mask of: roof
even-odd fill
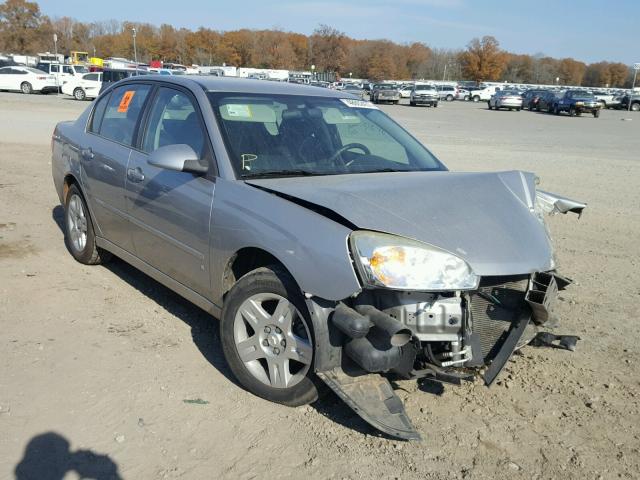
[[[350,94],[343,92],[320,87],[284,82],[248,79],[235,77],[220,77],[205,75],[181,75],[177,76],[157,75],[144,75],[137,77],[137,81],[142,81],[152,79],[181,85],[188,87],[193,88],[195,84],[207,91],[218,92],[294,95],[327,97],[338,98],[355,98]],[[131,77],[129,81],[135,80]]]

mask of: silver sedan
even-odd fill
[[[488,101],[488,106],[489,110],[495,109],[496,110],[504,109],[520,111],[522,108],[523,101],[520,92],[504,90],[496,92]]]
[[[71,255],[80,263],[94,265],[119,257],[219,319],[221,347],[231,371],[246,390],[268,400],[295,407],[317,400],[319,383],[323,381],[367,421],[387,434],[404,439],[420,438],[388,380],[397,377],[459,383],[481,375],[488,386],[492,384],[515,350],[533,339],[536,327],[548,321],[557,293],[571,282],[558,273],[545,214],[580,212],[586,205],[538,190],[533,173],[515,171],[466,173],[450,172],[428,149],[372,103],[345,92],[292,84],[241,79],[152,75],[131,78],[109,85],[77,120],[57,124],[52,137],[52,179],[65,212],[66,244]]]

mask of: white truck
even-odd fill
[[[487,86],[481,89],[471,90],[469,93],[469,99],[474,102],[483,101],[488,101],[496,92],[501,90],[501,87],[497,86]]]

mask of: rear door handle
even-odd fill
[[[138,167],[134,169],[131,168],[127,170],[127,178],[132,182],[137,183],[142,182],[145,178],[145,177],[142,171],[142,170]]]
[[[94,154],[91,148],[89,148],[81,150],[81,154],[84,159],[89,160],[93,159],[95,155]]]

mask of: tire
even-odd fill
[[[82,101],[86,99],[86,95],[85,91],[81,88],[77,87],[73,92],[73,95],[76,100]]]
[[[412,101],[410,101],[410,106],[416,106],[416,103]]]
[[[436,108],[438,107],[438,102],[437,102],[433,104],[433,107]]]
[[[243,276],[230,290],[225,300],[220,321],[220,336],[225,357],[232,372],[242,386],[255,395],[270,401],[294,407],[314,402],[318,397],[317,379],[313,371],[313,349],[314,341],[312,325],[303,296],[292,277],[280,266],[270,266],[257,269]],[[278,311],[290,315],[289,323]],[[280,374],[286,370],[289,376]]]
[[[593,117],[595,118],[599,118],[600,114],[600,110],[598,109],[593,111]]]
[[[477,95],[476,95],[472,97],[472,101],[477,103],[478,102],[480,101],[480,97]]]
[[[640,111],[640,104],[639,102],[635,102],[631,104],[630,110],[635,112]]]
[[[570,107],[569,108],[569,112],[568,112],[570,117],[574,117],[576,114],[575,108],[572,106]]]
[[[33,88],[31,84],[28,82],[23,82],[20,88],[23,94],[30,94],[33,92]]]
[[[519,108],[514,109],[518,112],[522,109],[520,108]]]
[[[560,115],[560,111],[559,106],[556,105],[554,108],[554,114],[556,115]]]
[[[449,102],[454,100],[454,96],[450,94],[449,93],[446,97],[446,101],[450,101]]]
[[[488,106],[488,109],[491,110],[494,108],[492,107],[490,102],[487,102]]]
[[[463,98],[464,101],[469,101],[469,99],[470,99],[468,95],[465,95]]]
[[[76,185],[72,185],[69,189],[65,202],[65,243],[72,256],[80,263],[88,265],[94,265],[103,263],[110,259],[111,255],[107,252],[101,249],[96,246],[94,229],[92,220],[84,198],[82,194]]]
[[[601,108],[603,109],[607,108],[607,105],[605,101],[603,99],[601,102],[600,100]]]

